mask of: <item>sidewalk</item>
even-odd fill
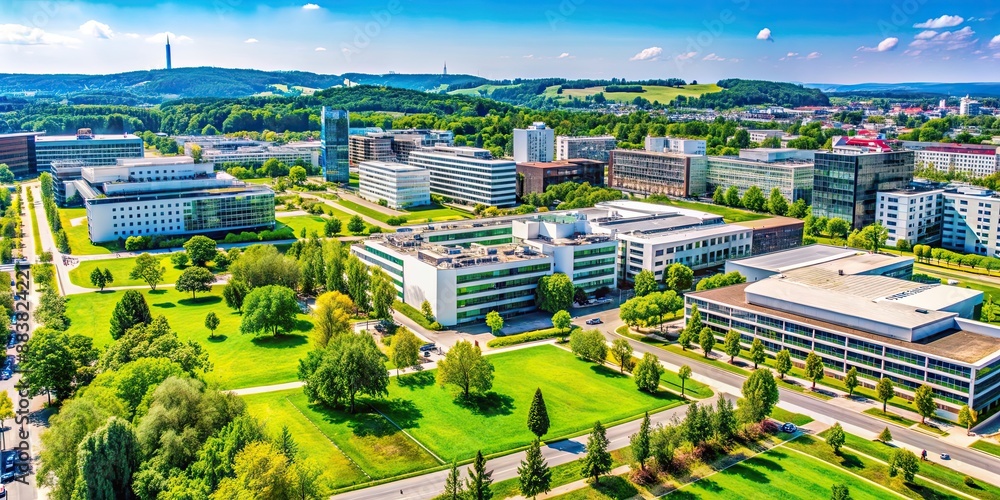
[[[402,216],[413,215],[411,213],[399,211],[373,203],[347,191],[339,190],[336,194],[345,200],[361,205],[389,216]]]

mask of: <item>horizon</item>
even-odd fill
[[[447,60],[449,73],[477,76],[491,80],[544,78],[641,80],[673,77],[707,82],[733,78],[831,84],[990,82],[981,75],[1000,70],[1000,6],[985,6],[966,0],[955,2],[935,0],[878,4],[856,1],[811,5],[786,2],[754,6],[750,0],[718,0],[692,5],[638,4],[625,11],[607,0],[572,0],[514,1],[495,11],[489,6],[419,0],[392,0],[369,6],[318,0],[279,0],[268,4],[226,0],[209,3],[181,0],[153,5],[121,5],[108,0],[59,2],[0,0],[0,52],[6,74],[59,74],[104,75],[165,68],[165,39],[170,38],[174,69],[204,67],[341,75],[345,73],[386,74],[439,74]],[[926,82],[927,73],[955,75],[948,82]]]

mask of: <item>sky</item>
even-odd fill
[[[164,44],[170,36],[174,67],[211,66],[268,70],[297,70],[328,74],[357,73],[441,73],[446,62],[450,74],[470,74],[492,79],[553,77],[650,79],[675,77],[711,83],[723,78],[751,78],[799,82],[846,83],[936,81],[955,82],[1000,81],[1000,1],[933,0],[799,1],[741,0],[661,1],[581,0],[508,0],[501,2],[438,0],[313,0],[256,2],[248,0],[107,1],[103,0],[0,0],[0,73],[71,73],[100,74],[164,68]]]

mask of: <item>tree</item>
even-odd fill
[[[213,273],[206,268],[197,266],[193,266],[187,268],[182,272],[175,285],[177,291],[184,292],[191,292],[194,299],[197,292],[211,292],[212,286],[216,279]]]
[[[611,355],[620,366],[620,373],[624,373],[625,369],[631,369],[633,349],[627,340],[623,338],[618,338],[613,341],[611,348]]]
[[[809,208],[803,198],[800,198],[790,205],[785,215],[791,217],[801,219],[805,218],[808,214]]]
[[[665,283],[668,288],[678,293],[686,291],[691,288],[693,280],[693,271],[688,267],[680,263],[675,263],[668,266],[665,276]]]
[[[210,338],[213,338],[215,330],[218,328],[220,322],[218,317],[214,311],[207,313],[204,324],[206,328],[210,329]]]
[[[739,355],[742,349],[741,342],[741,336],[739,332],[735,330],[730,330],[724,338],[724,352],[728,355],[730,355],[730,364],[734,363],[735,356]]]
[[[819,356],[813,351],[808,354],[806,358],[805,368],[806,376],[812,383],[811,390],[815,390],[816,383],[824,377],[825,373],[825,368],[821,357]]]
[[[761,212],[765,211],[767,201],[759,187],[755,186],[748,188],[741,201],[742,206],[754,212]]]
[[[887,425],[883,430],[877,437],[876,439],[884,443],[889,443],[893,438],[891,433]]]
[[[834,484],[831,488],[831,500],[852,500],[852,497],[850,495],[849,489],[847,485],[838,483],[839,484]]]
[[[569,331],[572,326],[572,319],[569,313],[565,310],[560,310],[555,313],[552,317],[552,323],[554,328],[556,328],[565,333]]]
[[[703,356],[707,358],[710,357],[712,351],[716,343],[714,333],[711,328],[706,326],[699,333],[699,345],[703,351]]]
[[[113,416],[106,424],[90,435],[79,446],[79,474],[76,478],[75,493],[74,497],[93,499],[130,498],[132,494],[132,476],[139,469],[140,457],[138,440],[131,424]]]
[[[911,247],[909,242],[904,239],[899,239],[896,244],[896,250],[900,252],[901,255],[904,252],[910,251]]]
[[[110,334],[112,338],[116,340],[122,336],[125,332],[134,326],[140,324],[148,324],[153,320],[148,306],[142,294],[137,290],[126,290],[116,305],[112,313],[110,328]]]
[[[493,335],[496,335],[503,327],[504,322],[503,318],[499,313],[495,311],[490,311],[486,316],[485,321],[486,325],[490,328]]]
[[[608,450],[609,442],[605,429],[598,420],[594,425],[586,446],[586,454],[581,461],[581,476],[592,478],[596,487],[599,483],[600,476],[609,473],[612,468],[612,456]]]
[[[336,337],[325,349],[315,350],[307,354],[305,359],[300,360],[298,374],[305,383],[304,391],[311,403],[318,401],[335,408],[342,402],[347,401],[350,412],[354,412],[356,395],[361,394],[376,398],[388,395],[389,376],[384,364],[385,359],[371,335],[363,334],[347,334]]]
[[[395,286],[385,271],[380,267],[372,267],[370,277],[370,293],[373,313],[376,318],[389,320],[392,316],[392,307],[397,297],[397,292]]]
[[[349,296],[336,291],[324,293],[317,298],[312,313],[314,324],[314,341],[317,348],[326,347],[333,338],[352,331],[351,315],[354,310],[354,305]]]
[[[469,500],[490,500],[493,496],[491,489],[493,471],[486,471],[486,461],[480,449],[477,453],[471,468],[469,468],[469,477],[466,482],[466,498]]]
[[[234,475],[223,479],[212,496],[212,500],[217,500],[243,498],[292,498],[288,463],[274,444],[267,442],[253,442],[245,446],[235,457],[233,468]]]
[[[189,262],[189,258],[187,254],[179,252],[177,253],[171,254],[170,259],[172,264],[177,268],[182,268],[186,266]]]
[[[716,438],[725,445],[732,443],[736,438],[739,422],[733,402],[721,396],[717,401],[716,410],[712,418],[712,426],[715,432]]]
[[[247,294],[249,291],[244,283],[240,281],[231,279],[223,289],[223,298],[227,306],[238,311],[242,311],[243,303]]]
[[[536,388],[531,405],[529,409],[527,424],[529,429],[536,437],[541,438],[549,429],[550,423],[545,402],[540,388]]]
[[[240,333],[258,335],[262,333],[269,333],[275,336],[293,329],[296,323],[296,317],[301,311],[294,292],[288,288],[276,285],[269,285],[252,290],[246,297],[244,303],[244,311],[240,326]]]
[[[176,333],[172,331],[168,322],[163,315],[155,317],[148,325],[141,324],[131,328],[115,342],[109,345],[97,361],[97,367],[102,371],[117,370],[130,363],[147,358],[165,358],[176,363],[187,373],[194,375],[196,370],[208,370],[212,367],[208,361],[208,355],[203,350],[201,344],[194,341],[181,342]]]
[[[681,380],[682,398],[685,397],[685,384],[687,379],[691,377],[692,373],[691,368],[687,365],[682,365],[678,371],[678,378]]]
[[[774,187],[771,191],[766,205],[767,211],[775,215],[785,215],[788,211],[789,207],[788,200],[783,195],[779,187]]]
[[[891,454],[888,461],[889,473],[890,478],[901,474],[906,482],[912,483],[919,470],[920,465],[918,457],[911,451],[904,449],[895,449]]]
[[[725,193],[722,186],[717,186],[713,193],[712,199],[714,204],[721,205],[725,205]]]
[[[785,375],[791,371],[792,363],[790,353],[787,349],[783,349],[777,353],[775,357],[775,368],[782,380],[784,380]]]
[[[103,291],[107,283],[105,275],[100,268],[95,267],[90,276],[90,281],[93,286],[99,287],[100,291]]]
[[[216,242],[210,238],[201,235],[197,235],[190,238],[183,246],[188,257],[195,266],[205,266],[206,263],[214,259],[217,253]]]
[[[14,410],[14,404],[7,391],[0,391],[0,441],[0,448],[6,449],[5,436],[6,431],[5,420],[16,417]]]
[[[846,238],[850,230],[850,223],[842,218],[835,217],[828,220],[826,226],[827,233],[834,238],[840,237],[841,238]]]
[[[137,280],[141,280],[147,283],[151,290],[155,290],[157,285],[161,282],[166,269],[160,265],[159,259],[148,253],[143,253],[136,258],[136,262],[130,273],[130,279]]]
[[[882,377],[876,385],[876,393],[877,399],[883,403],[883,413],[885,413],[888,400],[892,399],[895,395],[893,382],[888,377]]]
[[[443,495],[444,500],[462,500],[464,497],[464,490],[460,475],[456,461],[453,461],[448,475],[446,479],[445,488]]]
[[[877,222],[863,228],[860,234],[864,243],[864,247],[874,253],[878,253],[881,248],[884,247],[888,237],[888,229],[879,222]]]
[[[656,392],[663,369],[657,357],[654,354],[646,352],[633,370],[633,377],[638,389],[652,394]]]
[[[758,366],[766,361],[766,354],[764,346],[762,342],[759,338],[754,338],[753,342],[752,342],[749,354],[750,358],[754,365],[754,370],[756,370]]]
[[[519,479],[521,494],[527,497],[534,499],[537,495],[545,493],[551,490],[551,478],[552,474],[547,464],[543,458],[541,452],[539,439],[535,439],[527,450],[525,458],[518,469]]]
[[[740,401],[739,406],[740,420],[745,423],[754,423],[762,421],[769,416],[779,398],[779,392],[775,381],[769,370],[758,370],[751,373],[743,385],[742,390],[743,397]]]
[[[590,330],[577,330],[571,333],[570,338],[570,348],[573,353],[582,358],[598,364],[603,364],[607,358],[607,344],[603,334],[595,329]]]
[[[645,470],[645,463],[651,454],[650,443],[650,423],[649,414],[647,410],[645,413],[638,432],[630,437],[630,446],[633,459],[637,461],[641,470]]]
[[[539,279],[536,289],[536,306],[541,310],[550,313],[554,313],[561,310],[567,310],[571,308],[573,301],[575,290],[572,281],[566,274],[560,273],[553,273],[552,275],[543,277]]]
[[[740,200],[741,202],[738,188],[735,185],[728,188],[725,193],[725,201],[727,206],[734,207],[740,207],[741,205]]]
[[[327,237],[331,237],[336,235],[340,233],[342,229],[342,223],[338,218],[332,217],[325,220],[324,225],[324,235]]]
[[[844,383],[849,392],[849,397],[853,397],[853,392],[859,384],[857,373],[858,373],[856,367],[851,367],[846,374]]]
[[[267,285],[278,285],[293,289],[297,289],[301,276],[300,266],[296,260],[279,252],[274,245],[253,245],[242,251],[229,267],[231,277],[230,281],[240,281],[248,291]]]
[[[293,166],[289,171],[289,178],[293,183],[297,185],[302,184],[306,179],[307,173],[304,167],[298,166]]]
[[[917,411],[921,416],[921,423],[926,423],[926,419],[934,415],[937,409],[937,405],[934,399],[932,388],[927,385],[922,385],[914,391],[914,398],[913,402],[916,407]]]
[[[418,365],[420,360],[420,354],[419,349],[422,344],[422,342],[412,331],[405,327],[400,327],[392,337],[390,358],[392,362],[396,367],[398,377],[399,369],[404,369]]]
[[[826,442],[833,450],[835,454],[840,455],[840,449],[844,444],[846,440],[846,435],[841,425],[837,421],[830,429],[826,438]]]
[[[0,163],[0,183],[7,184],[14,183],[15,177],[13,173],[10,169],[8,165],[4,163]]]
[[[103,279],[106,287],[114,283],[114,277],[109,268],[105,268],[102,273],[103,275]]]
[[[55,395],[57,399],[62,400],[72,396],[77,374],[77,367],[74,361],[68,345],[70,339],[66,334],[47,327],[43,327],[36,330],[27,343],[25,350],[21,353],[20,368],[24,374],[22,380],[32,396],[44,393]]]
[[[494,368],[490,361],[483,356],[479,346],[474,346],[467,341],[458,341],[447,353],[444,359],[438,362],[437,381],[442,386],[450,384],[461,388],[463,397],[468,398],[472,389],[481,392],[485,392],[491,389],[494,376]]]
[[[348,231],[356,235],[364,233],[366,226],[362,218],[358,215],[353,215],[349,221],[347,227]]]
[[[351,255],[346,261],[347,288],[348,294],[358,309],[364,312],[370,311],[370,304],[368,293],[370,283],[369,268],[355,255]]]
[[[681,425],[684,438],[694,447],[699,447],[713,435],[711,412],[710,407],[700,407],[697,403],[693,403],[688,406],[688,411]]]
[[[658,290],[658,285],[655,277],[651,270],[642,270],[634,277],[634,288],[636,296],[641,297]]]

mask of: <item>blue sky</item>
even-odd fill
[[[919,0],[818,1],[714,0],[691,1],[521,0],[490,2],[439,0],[314,0],[258,2],[247,0],[214,0],[161,2],[0,0],[0,73],[111,73],[164,67],[163,40],[171,34],[174,66],[212,66],[333,73],[438,73],[447,60],[449,73],[475,74],[488,78],[544,77],[645,79],[675,77],[706,82],[731,77],[807,82],[1000,81],[1000,2]]]

